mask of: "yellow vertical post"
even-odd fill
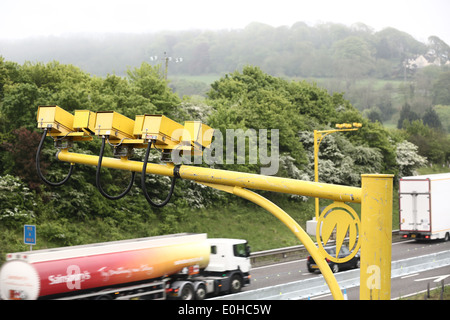
[[[390,300],[391,294],[391,261],[392,239],[392,207],[393,175],[375,175],[362,175],[361,223],[361,230],[360,291],[360,300]]]
[[[318,176],[318,158],[319,144],[317,140],[318,138],[318,134],[317,130],[314,130],[314,166],[315,180],[313,181],[317,182],[319,181]],[[317,196],[315,199],[315,220],[318,221],[319,217],[319,199]]]

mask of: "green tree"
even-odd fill
[[[441,130],[442,128],[442,124],[438,115],[434,108],[428,108],[422,117],[423,123],[429,127],[437,130]]]
[[[154,67],[144,61],[139,68],[136,68],[126,71],[131,84],[135,89],[135,93],[150,101],[156,108],[158,113],[160,113],[172,118],[177,119],[181,117],[179,106],[181,102],[179,98],[169,87],[167,82],[163,77],[161,67],[160,65]]]
[[[411,106],[407,103],[405,103],[402,108],[400,112],[400,117],[397,124],[397,128],[401,129],[404,125],[405,121],[408,122],[412,122],[416,120],[420,119],[420,118],[415,112],[411,110]]]
[[[4,94],[4,89],[6,85],[11,84],[17,81],[20,76],[20,71],[19,73],[20,66],[16,63],[8,61],[6,61],[1,55],[0,57],[0,102],[2,98],[3,100]]]
[[[304,118],[295,108],[288,91],[288,82],[272,77],[264,73],[258,68],[248,66],[243,69],[242,73],[238,72],[228,75],[212,84],[212,88],[208,94],[210,98],[209,102],[213,107],[213,111],[209,117],[209,126],[220,130],[225,138],[226,129],[279,129],[280,152],[290,152],[298,163],[303,162],[302,147],[296,137],[297,130],[305,125]]]
[[[399,177],[407,176],[411,176],[416,174],[416,169],[425,166],[427,162],[426,158],[418,154],[418,147],[412,143],[407,141],[403,141],[397,145],[396,150],[397,155],[396,159],[399,167]]]
[[[443,65],[449,61],[450,59],[450,46],[438,37],[436,36],[430,36],[428,39],[428,45],[434,55],[438,58],[441,65]]]
[[[437,105],[433,107],[433,108],[437,113],[442,124],[444,130],[448,133],[450,133],[450,106],[438,105]]]
[[[408,57],[419,54],[425,54],[427,50],[426,45],[418,41],[408,34],[391,27],[388,27],[375,34],[376,41],[377,57],[387,59],[394,59],[400,62],[399,60]]]
[[[0,145],[0,149],[5,151],[2,155],[2,162],[3,166],[2,171],[19,177],[26,183],[27,183],[29,188],[33,190],[38,188],[41,183],[36,171],[36,166],[35,157],[30,155],[36,154],[37,149],[41,136],[39,133],[31,131],[25,128],[18,129],[15,129],[12,133],[13,138],[11,142],[4,142]],[[41,170],[45,171],[45,164]]]
[[[367,113],[367,118],[372,122],[378,122],[383,123],[382,117],[380,111],[376,109],[369,109]]]
[[[361,174],[375,173],[382,172],[384,165],[383,160],[383,156],[379,149],[360,145],[355,145],[347,139],[350,137],[340,133],[335,133],[323,139],[319,149],[319,166],[318,166],[320,181],[329,183],[347,185],[359,185],[361,180]],[[314,176],[314,171],[313,132],[307,131],[298,133],[308,155],[308,165],[304,167],[304,172],[312,179]]]
[[[94,78],[92,81],[89,98],[90,98],[89,104],[98,111],[116,111],[132,119],[137,115],[150,114],[156,113],[157,109],[150,99],[143,96],[138,93],[138,89],[131,85],[129,81],[125,78],[120,77],[116,75],[109,75],[104,78]]]
[[[0,107],[0,112],[6,127],[10,129],[22,127],[33,128],[36,126],[31,122],[37,118],[35,118],[37,107],[36,107],[39,96],[39,88],[33,83],[15,83],[7,86],[4,89],[4,97]]]
[[[348,84],[347,87],[357,79],[368,75],[373,71],[374,65],[374,59],[372,53],[373,50],[367,42],[360,38],[355,36],[353,36],[337,42],[333,45],[334,51],[333,58],[337,76],[346,79]]]
[[[22,227],[23,224],[33,222],[37,215],[36,209],[37,210],[35,195],[30,190],[20,179],[11,175],[2,175],[0,178],[0,224],[4,227],[14,228]]]
[[[444,164],[448,162],[450,155],[450,139],[440,131],[437,131],[424,124],[422,120],[417,120],[410,122],[405,122],[404,129],[407,135],[407,140],[417,146],[419,155],[426,157],[431,164]]]
[[[436,81],[433,86],[432,93],[433,91],[433,104],[450,105],[450,71],[448,71],[440,74],[438,79]]]

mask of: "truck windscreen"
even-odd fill
[[[235,256],[240,257],[249,257],[250,253],[249,247],[248,247],[247,243],[241,243],[239,244],[235,244],[233,247],[233,251]]]

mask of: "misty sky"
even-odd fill
[[[269,24],[275,27],[284,25],[289,26],[298,21],[304,21],[311,25],[327,22],[342,23],[348,25],[358,22],[362,22],[378,31],[389,26],[406,32],[425,43],[429,35],[435,35],[450,44],[450,0],[311,0],[307,1],[301,0],[0,0],[0,39],[22,38],[31,36],[56,35],[75,33],[134,32],[139,33],[166,30],[205,29],[240,29],[255,21]]]

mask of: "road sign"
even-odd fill
[[[24,225],[24,242],[25,244],[34,245],[36,244],[36,226],[34,225]]]
[[[319,249],[324,257],[334,262],[339,263],[347,262],[357,254],[360,248],[360,237],[357,237],[361,231],[360,220],[354,209],[344,203],[338,202],[334,202],[323,210],[317,222],[316,231],[317,242],[319,247]],[[329,241],[334,230],[336,230],[336,248],[333,256],[328,253],[324,248],[324,247]],[[348,248],[350,252],[347,256],[344,256],[344,252],[340,253],[345,238],[348,234],[349,241]]]

